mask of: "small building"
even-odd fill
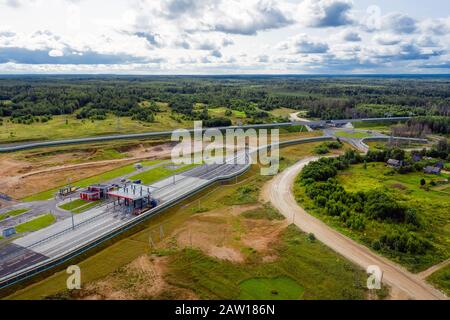
[[[59,190],[59,195],[62,196],[66,196],[71,194],[75,192],[76,192],[77,188],[78,187],[71,186],[67,186],[62,188]]]
[[[424,173],[429,174],[440,174],[440,173],[442,169],[438,167],[434,166],[428,166],[424,168]]]
[[[444,169],[445,165],[443,161],[440,161],[434,165],[436,167],[442,169],[440,170]]]
[[[80,194],[80,199],[87,201],[97,201],[101,199],[100,194],[100,192],[96,191],[91,191],[85,190],[87,191],[82,191]]]
[[[80,193],[80,198],[87,201],[97,201],[102,199],[106,199],[108,195],[108,192],[113,189],[113,187],[109,185],[96,184],[90,186],[85,190]]]
[[[14,227],[8,227],[10,228],[6,228],[2,230],[2,236],[5,238],[9,237],[17,233],[16,232],[16,231]]]
[[[389,167],[398,168],[402,166],[403,165],[403,161],[398,160],[394,159],[389,159],[387,162],[387,164]]]
[[[412,157],[412,161],[414,162],[418,162],[422,160],[422,156],[419,154],[413,154]]]

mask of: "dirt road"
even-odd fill
[[[294,197],[292,189],[296,177],[303,167],[311,161],[317,160],[317,158],[307,158],[288,168],[265,185],[263,192],[262,197],[267,200],[285,216],[302,230],[307,233],[313,233],[317,239],[332,249],[366,270],[368,266],[375,265],[379,267],[383,272],[383,281],[392,287],[394,294],[394,298],[405,299],[431,300],[440,299],[448,299],[444,294],[422,280],[420,276],[413,274],[396,264],[383,257],[379,256],[371,251],[366,247],[357,243],[333,229],[318,219],[310,215],[298,205]]]

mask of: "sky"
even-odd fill
[[[47,74],[295,74],[391,74],[402,73],[427,74],[450,73],[450,1],[445,0],[251,0],[0,0],[0,74],[42,73]]]

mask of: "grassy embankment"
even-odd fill
[[[188,165],[182,165],[177,167],[173,169],[169,168],[166,166],[160,166],[146,171],[135,175],[129,178],[131,180],[141,180],[142,184],[150,184],[157,181],[161,180],[170,176],[190,169],[196,166],[196,164],[192,164]]]
[[[75,214],[83,212],[99,204],[102,201],[88,201],[80,199],[79,199],[72,201],[59,206],[62,209],[73,212]]]
[[[55,217],[51,214],[46,214],[39,217],[18,225],[16,226],[15,227],[17,233],[31,232],[39,230],[44,228],[52,224],[56,221]]]
[[[149,247],[149,235],[157,246],[160,242],[159,236],[159,226],[163,225],[166,237],[170,237],[173,232],[193,219],[198,212],[207,212],[213,210],[225,210],[229,212],[237,206],[248,204],[257,204],[261,186],[271,178],[259,176],[257,167],[253,167],[250,172],[239,178],[239,185],[219,185],[203,192],[189,200],[144,223],[145,229],[115,243],[96,254],[78,263],[83,271],[83,285],[107,276],[120,277],[124,275],[129,289],[133,291],[131,279],[121,267],[140,256],[150,254],[160,254],[169,255],[171,285],[192,289],[199,297],[210,298],[241,298],[270,299],[280,298],[291,299],[341,299],[364,298],[366,294],[364,287],[366,274],[318,242],[313,240],[293,227],[284,230],[274,245],[278,258],[271,262],[261,262],[257,251],[245,246],[240,247],[247,258],[243,264],[220,260],[209,256],[194,248],[161,248],[155,252]],[[19,299],[41,298],[64,291],[67,274],[63,270],[9,297]],[[234,230],[230,240],[237,243],[245,232],[246,219],[273,219],[278,222],[280,217],[271,209],[263,207],[231,218],[230,223],[222,226]],[[282,169],[295,162],[300,158],[313,155],[314,149],[319,143],[304,144],[281,149],[282,163]],[[264,290],[256,296],[248,291],[255,286]]]
[[[27,209],[21,209],[13,210],[6,212],[2,214],[0,214],[0,221],[5,219],[9,217],[12,217],[20,215],[29,211],[31,209]]]
[[[67,139],[72,138],[127,133],[137,133],[155,131],[163,131],[180,128],[189,127],[191,123],[182,119],[181,115],[172,114],[167,104],[159,104],[161,112],[156,113],[154,123],[149,123],[133,120],[129,117],[122,117],[118,120],[113,115],[109,115],[106,120],[77,119],[75,114],[71,115],[55,116],[46,123],[36,122],[29,125],[12,123],[8,118],[4,118],[3,124],[0,128],[0,143],[12,143],[24,141],[41,140],[50,140]]]
[[[437,187],[421,188],[420,182],[423,177],[429,186],[430,181],[436,181],[449,176],[444,175],[438,176],[425,174],[418,172],[403,174],[394,173],[382,163],[370,163],[365,170],[363,164],[352,165],[350,169],[339,172],[337,179],[344,187],[346,191],[351,192],[365,191],[380,189],[389,193],[400,203],[414,209],[419,217],[421,227],[416,230],[417,234],[431,242],[434,246],[434,250],[428,250],[424,255],[415,255],[385,250],[381,252],[391,259],[403,265],[413,272],[417,272],[425,269],[446,259],[450,256],[450,249],[448,245],[450,237],[450,218],[448,214],[450,210],[450,201],[449,194]],[[332,217],[324,214],[322,209],[316,206],[312,200],[305,194],[305,188],[297,183],[295,187],[296,197],[302,207],[312,214],[324,221],[348,236],[370,247],[373,241],[390,230],[392,226],[389,221],[368,220],[364,230],[359,231],[348,228],[340,221],[339,217]]]
[[[438,288],[444,291],[447,295],[448,296],[450,296],[450,265],[447,265],[447,266],[435,272],[428,277],[427,276],[427,281],[428,281]]]
[[[360,139],[370,137],[371,135],[365,132],[356,132],[358,131],[352,132],[340,131],[336,131],[335,134],[338,137],[351,138]]]

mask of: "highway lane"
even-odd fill
[[[12,273],[22,270],[45,260],[58,257],[65,253],[75,250],[96,239],[101,237],[139,217],[131,215],[125,215],[113,208],[111,203],[74,216],[75,229],[72,229],[72,220],[69,218],[56,223],[44,229],[34,232],[12,242],[15,247],[14,252],[21,254],[4,255],[0,263],[0,271],[4,270],[0,277],[4,278]],[[220,165],[203,165],[176,175],[174,180],[171,176],[149,186],[155,190],[153,196],[163,204],[179,197],[190,195],[193,189],[208,186],[212,180],[220,176],[225,176],[244,169],[245,165],[224,163]],[[236,157],[238,158],[245,157],[245,153]],[[9,267],[13,263],[15,268]]]
[[[174,131],[162,131],[160,132],[151,132],[132,134],[113,135],[101,136],[82,138],[62,140],[29,142],[0,145],[0,153],[7,152],[11,152],[36,148],[75,144],[110,141],[117,140],[147,138],[170,137]],[[320,121],[299,121],[279,123],[274,123],[250,125],[239,126],[221,127],[213,128],[221,130],[234,129],[248,129],[252,128],[257,129],[282,127],[296,125],[309,125],[311,128],[324,127],[328,124],[337,124],[337,125],[355,122],[367,122],[390,121],[403,121],[411,119],[413,117],[391,117],[389,118],[374,118],[352,119]],[[187,129],[191,133],[196,131],[193,129]],[[208,129],[213,129],[211,128],[206,128],[201,131],[203,132]]]

